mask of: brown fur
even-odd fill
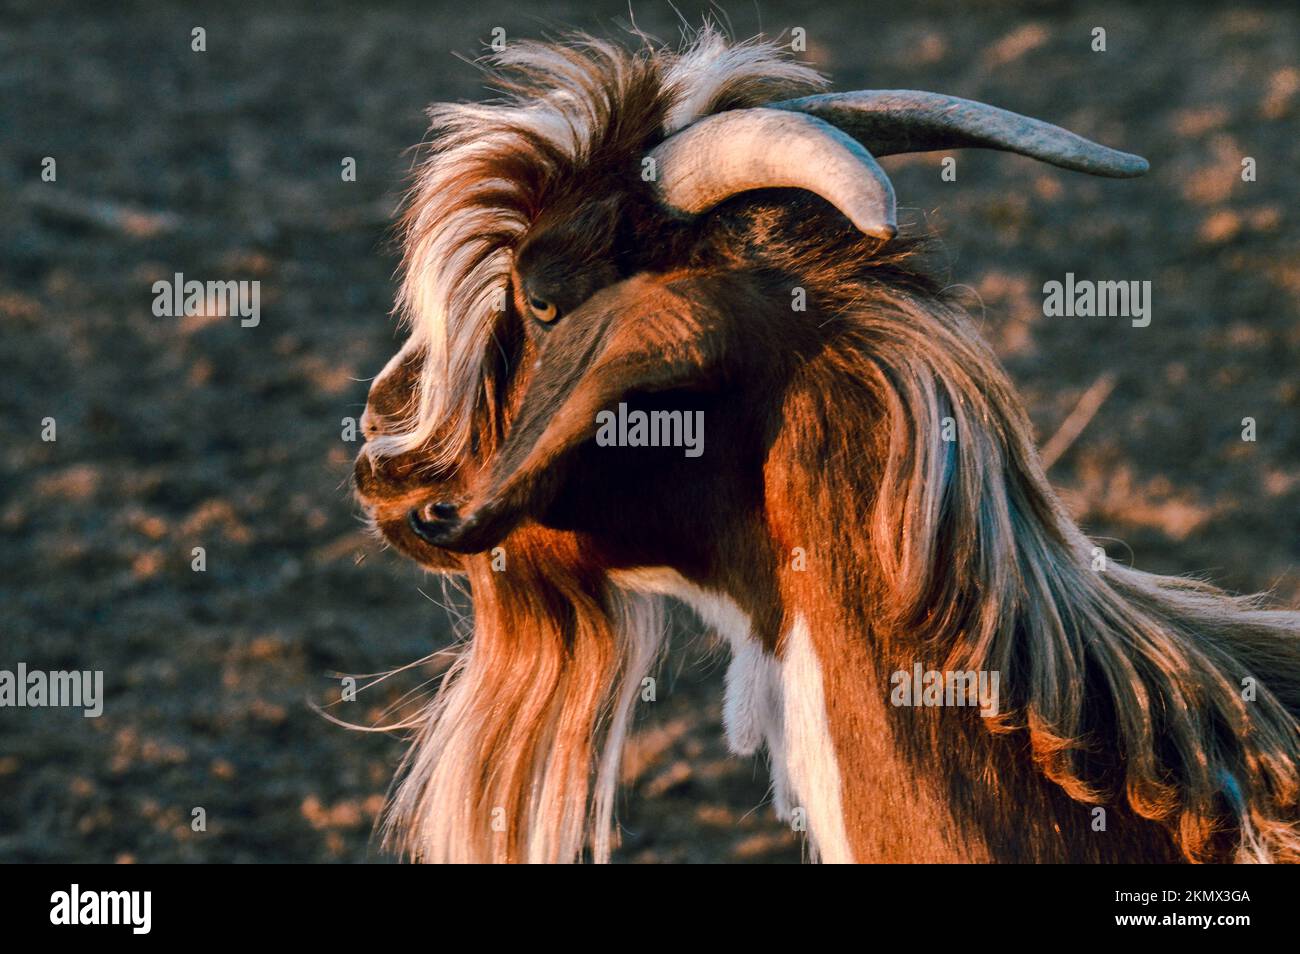
[[[1091,548],[1048,486],[1012,385],[966,315],[929,280],[912,243],[867,241],[821,199],[783,190],[747,194],[690,223],[658,211],[634,173],[667,109],[652,60],[615,78],[610,59],[564,53],[593,86],[623,89],[624,99],[597,117],[597,142],[575,162],[522,135],[515,151],[486,157],[451,186],[481,197],[484,178],[510,181],[509,202],[530,224],[511,244],[511,297],[482,356],[482,387],[472,420],[448,419],[475,435],[449,469],[437,438],[399,454],[362,453],[357,486],[387,537],[428,566],[465,568],[474,591],[476,636],[452,681],[470,679],[479,698],[457,703],[492,718],[455,740],[482,777],[465,784],[465,851],[422,840],[419,788],[399,803],[396,819],[416,855],[471,860],[561,860],[584,822],[601,716],[632,653],[619,634],[612,570],[668,566],[699,587],[730,595],[753,620],[756,638],[777,657],[795,616],[807,619],[821,668],[849,838],[858,861],[1296,861],[1300,691],[1298,617],[1185,580],[1090,565]],[[998,670],[1003,682],[1002,714],[990,721],[967,709],[890,707],[889,674],[918,662],[935,669]],[[595,447],[595,413],[617,405],[704,411],[708,444],[699,460],[677,449]],[[372,392],[370,420],[397,428],[422,370],[418,351]],[[561,319],[546,327],[527,317],[521,287],[538,283],[561,300]],[[458,514],[413,533],[405,511],[434,500],[457,504]],[[499,807],[511,826],[495,841],[476,834]],[[484,553],[502,545],[514,569],[493,574]],[[538,821],[537,781],[542,778],[557,817]],[[807,289],[808,311],[790,310],[793,287]],[[955,420],[957,441],[939,439],[942,418]],[[1093,830],[1094,805],[1106,808],[1106,831]],[[1246,677],[1260,683],[1254,702],[1241,696]],[[793,548],[807,552],[807,569],[791,569]],[[552,835],[523,836],[533,824]]]

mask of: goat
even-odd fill
[[[952,97],[909,91],[825,92],[822,77],[760,41],[732,45],[707,28],[679,51],[625,48],[589,37],[514,45],[495,61],[504,101],[433,108],[434,139],[405,209],[401,309],[412,334],[371,388],[355,482],[374,525],[400,550],[431,569],[467,578],[475,629],[420,721],[387,817],[389,843],[421,861],[606,861],[611,853],[614,788],[634,702],[662,647],[664,596],[681,598],[731,644],[723,721],[733,752],[767,751],[777,814],[805,820],[812,854],[823,861],[1143,862],[1296,860],[1300,691],[1300,616],[1196,582],[1092,563],[1092,547],[1048,486],[1020,400],[968,316],[922,268],[918,239],[898,235],[893,188],[875,156],[969,146],[1005,150],[1097,176],[1139,176],[1148,164],[1037,120]],[[617,409],[703,415],[709,436],[703,454],[596,441],[600,418]],[[995,711],[901,703],[922,669],[995,677]]]

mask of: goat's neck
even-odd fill
[[[894,691],[920,667],[924,681],[974,671],[976,686],[1008,696],[1007,673],[993,674],[1015,661],[1022,683],[1039,663],[1052,668],[1052,679],[1082,681],[1085,665],[1078,631],[1040,646],[1024,640],[1046,616],[1082,620],[1084,604],[1110,591],[1087,570],[1081,552],[1087,541],[1065,517],[1034,459],[1027,422],[1005,379],[991,362],[977,366],[986,386],[959,393],[951,382],[927,386],[924,360],[892,369],[887,394],[876,385],[828,404],[817,386],[792,394],[784,419],[802,424],[783,430],[767,460],[767,507],[783,626],[778,651],[783,695],[785,760],[790,769],[792,802],[809,801],[810,828],[825,857],[898,861],[1040,861],[1171,860],[1169,839],[1152,825],[1116,807],[1106,820],[1108,836],[1098,838],[1092,808],[1049,777],[1024,731],[996,723],[1006,701],[943,696],[941,705]],[[956,441],[944,441],[938,425],[954,418]],[[839,784],[820,784],[829,763]],[[838,819],[827,793],[838,787]]]

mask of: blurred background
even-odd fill
[[[0,709],[0,861],[384,861],[373,826],[404,745],[400,736],[347,731],[311,709],[338,700],[340,675],[385,672],[423,658],[452,639],[440,584],[363,535],[347,484],[356,444],[342,440],[343,418],[360,416],[369,382],[401,340],[389,314],[396,258],[388,229],[430,102],[484,96],[474,59],[500,26],[508,40],[576,27],[613,35],[629,17],[625,0],[371,4],[229,2],[205,5],[0,3],[0,534],[0,669],[103,669],[107,702],[100,719],[61,709]],[[1152,174],[1132,183],[1090,179],[1003,154],[959,153],[957,182],[940,181],[940,154],[888,159],[906,222],[940,239],[939,266],[963,294],[1022,391],[1042,443],[1083,403],[1096,412],[1050,470],[1077,519],[1119,560],[1153,571],[1201,574],[1236,590],[1272,589],[1281,602],[1300,604],[1300,222],[1297,122],[1300,117],[1300,8],[1293,4],[946,2],[739,2],[716,8],[679,0],[633,3],[637,25],[675,44],[680,16],[696,26],[708,10],[739,37],[807,30],[807,59],[830,74],[838,88],[897,87],[946,91],[1035,115],[1151,159]],[[722,660],[695,623],[676,634],[654,705],[644,707],[627,762],[621,861],[799,861],[802,847],[765,806],[766,767],[726,755],[720,722]],[[1082,278],[1152,281],[1153,321],[1043,318],[1041,285],[1070,271]],[[261,281],[261,325],[250,329],[227,317],[155,318],[151,284],[173,276]],[[328,710],[363,726],[405,716],[442,667],[427,662]],[[191,571],[192,547],[206,547],[207,572]],[[44,417],[56,418],[57,442],[39,439]],[[206,29],[206,53],[191,51],[192,28]],[[195,806],[207,810],[207,832],[190,830]],[[340,161],[356,158],[356,182],[342,182]],[[1245,156],[1257,160],[1257,182],[1240,179]],[[1243,417],[1256,419],[1257,442],[1241,440]],[[57,181],[41,181],[43,158],[57,160]],[[1106,51],[1093,51],[1093,28],[1105,28]]]

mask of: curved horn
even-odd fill
[[[1107,177],[1125,178],[1143,175],[1150,166],[1144,158],[1105,147],[1054,125],[982,103],[936,93],[907,90],[870,90],[814,95],[769,104],[769,108],[792,111],[821,118],[853,136],[876,156],[951,148],[986,148],[1017,153],[1071,170]]]
[[[897,234],[895,198],[891,183],[871,154],[849,135],[817,117],[800,111],[754,108],[725,112],[708,117],[671,136],[649,154],[655,161],[653,186],[662,204],[685,215],[700,214],[738,193],[765,188],[796,188],[814,192],[836,206],[862,233],[887,240]]]

